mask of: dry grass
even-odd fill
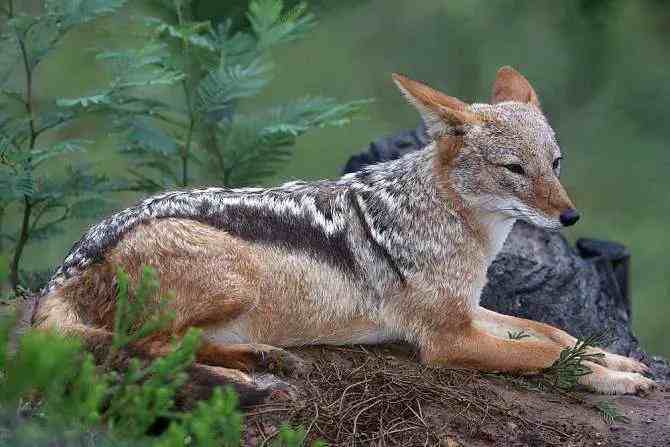
[[[274,428],[279,420],[305,427],[310,439],[324,439],[331,445],[451,445],[458,445],[466,438],[469,444],[476,439],[486,444],[507,445],[509,440],[522,440],[529,445],[562,445],[576,441],[578,435],[562,424],[544,421],[534,415],[526,414],[523,408],[505,398],[501,392],[501,385],[511,387],[504,380],[469,371],[429,368],[398,356],[368,350],[362,348],[320,348],[312,373],[296,382],[301,390],[299,398],[262,405],[250,412],[247,427],[261,446],[270,440],[275,432]]]

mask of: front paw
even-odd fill
[[[645,373],[649,373],[649,367],[646,365],[634,359],[616,354],[613,354],[603,350],[598,350],[605,356],[601,359],[601,363],[605,366],[613,370],[626,372]]]
[[[636,372],[620,371],[610,370],[601,366],[589,364],[588,366],[592,369],[592,373],[584,376],[580,380],[581,384],[599,393],[616,395],[617,394],[645,394],[656,388],[656,383],[652,380]]]

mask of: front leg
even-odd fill
[[[518,332],[522,331],[532,337],[557,343],[564,348],[576,346],[577,339],[566,332],[547,324],[525,319],[497,313],[479,306],[475,313],[474,321],[476,326],[481,328],[500,337],[508,338],[508,332]],[[600,353],[605,355],[598,361],[604,366],[619,371],[636,372],[641,373],[648,372],[649,368],[645,365],[631,358],[611,353],[596,347],[589,348],[589,353]]]
[[[471,323],[467,323],[456,329],[451,329],[428,341],[421,348],[421,359],[424,363],[444,365],[450,367],[474,369],[489,372],[504,372],[524,374],[535,374],[546,368],[550,367],[559,356],[562,349],[557,343],[540,340],[524,340],[523,342],[507,339],[493,335]]]
[[[523,374],[535,374],[551,366],[564,348],[556,342],[545,340],[511,340],[492,335],[472,323],[468,322],[457,328],[452,328],[425,342],[421,348],[422,362],[453,367],[467,368],[490,372],[505,372]],[[592,370],[591,374],[580,377],[579,383],[595,391],[606,394],[630,394],[654,389],[654,382],[637,373],[629,372],[615,371],[590,362],[586,365]]]

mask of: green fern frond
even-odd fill
[[[137,49],[128,49],[121,51],[105,51],[96,55],[96,59],[107,64],[115,77],[112,83],[112,91],[129,88],[173,85],[183,80],[186,75],[172,64],[172,58],[167,44],[151,41],[146,45]]]
[[[296,138],[312,129],[333,126],[340,126],[354,117],[368,101],[357,101],[341,104],[332,99],[307,97],[285,105],[273,108],[258,115],[249,115],[237,114],[231,122],[221,122],[218,127],[218,145],[206,148],[210,153],[210,172],[219,178],[225,186],[233,187],[246,186],[263,180],[274,173],[278,165],[286,161],[292,154],[291,148],[295,143]]]
[[[74,98],[61,98],[56,101],[56,103],[59,107],[70,108],[78,107],[85,108],[101,105],[107,105],[112,103],[111,90],[104,90],[100,93]]]
[[[94,20],[102,16],[115,12],[126,4],[128,0],[45,0],[45,8],[48,14],[58,17],[60,25],[65,28],[83,24]]]
[[[36,183],[32,169],[26,169],[22,168],[16,169],[11,169],[0,166],[0,201],[20,200],[24,197],[32,197],[36,191]]]
[[[315,17],[307,11],[306,3],[300,3],[290,10],[285,11],[283,0],[255,0],[250,3],[247,17],[258,42],[259,47],[264,50],[276,45],[287,43],[304,37],[316,24]]]
[[[234,100],[252,97],[260,93],[270,80],[270,73],[273,67],[271,63],[264,59],[259,57],[244,65],[237,65],[231,66],[223,65],[210,71],[201,82],[198,88],[198,103],[201,110],[206,113],[214,113],[228,109]]]
[[[211,23],[209,21],[201,22],[191,22],[181,25],[170,24],[160,19],[151,17],[146,19],[145,23],[152,29],[154,34],[160,38],[168,37],[177,39],[189,45],[211,51],[215,51],[216,47],[209,37],[212,31]]]
[[[57,142],[53,145],[45,148],[37,147],[29,152],[33,166],[37,166],[53,158],[68,154],[80,152],[84,152],[86,146],[92,144],[92,141],[79,139],[71,139]]]
[[[223,59],[227,65],[235,65],[241,63],[245,59],[246,55],[252,55],[256,58],[259,54],[256,38],[252,34],[245,32],[232,32],[233,27],[231,19],[227,19],[218,24],[210,32],[210,40],[215,47],[220,53],[219,57],[215,61],[220,64]]]
[[[548,368],[543,371],[540,377],[542,382],[546,385],[563,390],[571,390],[577,385],[580,378],[585,375],[591,374],[591,370],[588,366],[583,364],[584,361],[596,362],[605,355],[600,353],[593,353],[589,352],[589,347],[601,345],[607,338],[607,333],[591,335],[582,340],[578,340],[574,347],[569,347],[562,350],[557,360]]]
[[[129,275],[120,268],[117,271],[117,283],[118,295],[115,313],[114,334],[112,345],[113,349],[117,351],[136,341],[141,339],[163,327],[172,319],[171,313],[167,311],[165,300],[158,296],[159,286],[155,270],[145,265],[142,271],[138,284],[133,288],[130,283]]]
[[[599,411],[601,414],[605,423],[609,425],[615,422],[623,422],[625,423],[631,421],[628,417],[622,414],[617,407],[612,401],[602,400],[594,405],[595,409]]]

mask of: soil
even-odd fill
[[[419,365],[410,347],[398,345],[380,347],[322,347],[306,348],[294,351],[313,364],[310,372],[299,378],[282,377],[293,388],[290,397],[277,398],[251,409],[247,416],[246,445],[269,445],[277,433],[281,422],[304,426],[310,441],[320,439],[332,446],[374,445],[385,446],[567,446],[670,446],[670,388],[666,382],[659,383],[659,388],[646,396],[602,396],[579,390],[567,393],[538,386],[538,381],[469,371],[430,368]],[[607,405],[617,409],[617,420],[608,421],[598,405]]]

